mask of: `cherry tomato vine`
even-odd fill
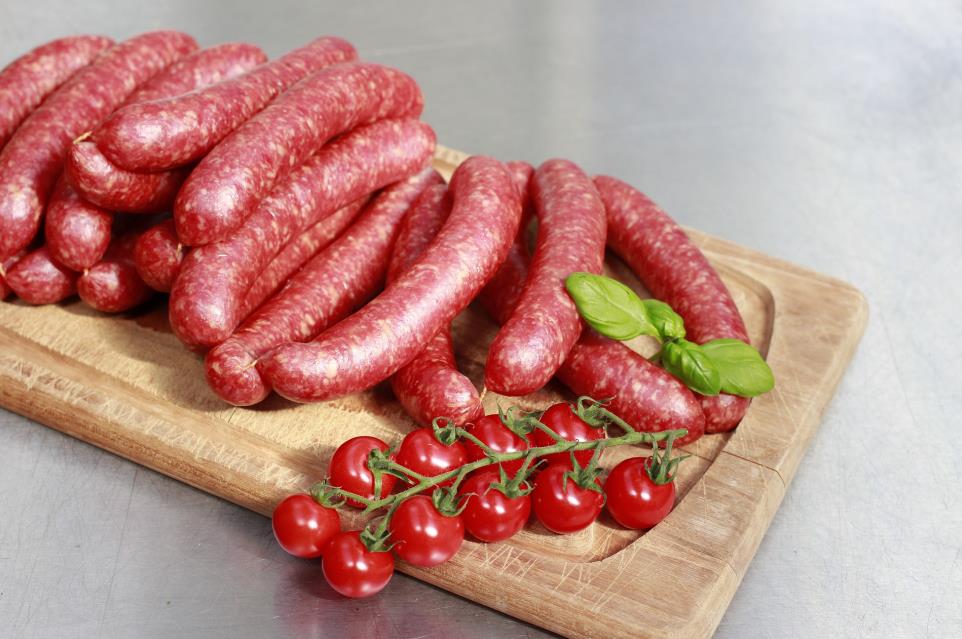
[[[628,528],[651,528],[664,518],[675,503],[674,475],[685,456],[672,457],[672,442],[688,433],[683,429],[652,432],[639,431],[610,411],[604,402],[581,396],[574,405],[555,404],[543,412],[525,413],[516,407],[487,416],[464,428],[438,417],[431,427],[409,432],[396,452],[378,438],[364,436],[345,441],[334,453],[326,480],[316,483],[307,494],[290,495],[274,510],[273,527],[279,542],[289,553],[306,558],[321,557],[324,576],[336,591],[348,597],[371,596],[385,587],[394,571],[394,554],[413,565],[430,568],[449,559],[459,550],[466,532],[482,542],[505,541],[524,527],[532,510],[546,528],[560,534],[575,532],[592,524],[606,504],[615,521]],[[607,447],[651,444],[652,456],[628,458],[616,466],[603,483],[598,460]],[[382,514],[362,530],[341,531],[337,508],[344,505]],[[618,436],[608,435],[611,427],[621,430]]]

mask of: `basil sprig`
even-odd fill
[[[664,302],[651,299],[641,300],[635,292],[617,280],[589,273],[577,272],[566,277],[565,285],[581,316],[593,329],[610,338],[623,341],[642,335],[652,336],[662,344],[662,350],[652,359],[661,363],[664,369],[699,394],[713,396],[722,393],[752,397],[768,392],[774,385],[774,377],[770,368],[755,348],[744,342],[734,339],[718,339],[699,345],[684,339],[686,334],[683,319]]]
[[[659,336],[659,331],[649,318],[648,310],[640,298],[628,287],[617,280],[588,273],[576,272],[566,278],[565,284],[569,293],[576,302],[579,313],[587,323],[600,333],[620,341],[625,341],[641,335]]]
[[[747,397],[753,397],[767,392],[773,388],[775,381],[772,371],[755,348],[737,339],[716,339],[703,344],[699,348],[711,361],[718,370],[721,377],[721,392]]]

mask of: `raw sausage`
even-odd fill
[[[191,36],[173,31],[163,31],[145,34],[123,42],[102,55],[92,64],[76,74],[27,118],[0,154],[0,258],[6,257],[26,247],[36,234],[47,199],[62,168],[63,160],[72,140],[102,120],[140,84],[198,46]]]
[[[622,181],[606,176],[598,176],[594,179],[606,207],[609,223],[608,244],[632,269],[652,295],[668,304],[683,318],[688,339],[700,343],[720,338],[733,338],[748,342],[748,334],[743,320],[727,288],[702,252],[695,246],[677,223],[642,193]],[[707,421],[706,432],[723,432],[733,429],[742,418],[750,403],[748,398],[720,395],[715,397],[699,396]]]
[[[202,160],[187,180],[177,198],[174,213],[178,234],[184,243],[191,246],[202,245],[221,240],[238,227],[276,183],[335,135],[377,120],[418,117],[423,109],[423,97],[417,83],[408,75],[391,68],[371,63],[354,62],[322,69],[301,80],[227,137]]]
[[[39,305],[59,302],[75,294],[78,274],[53,260],[45,246],[24,255],[6,274],[7,285],[19,298],[30,304]]]
[[[510,161],[506,165],[512,173],[522,199],[523,211],[518,233],[504,261],[490,281],[479,293],[478,300],[485,310],[501,324],[506,323],[524,286],[530,261],[526,244],[526,228],[532,212],[529,184],[534,171],[533,167],[525,161]]]
[[[91,267],[101,259],[109,246],[113,214],[84,200],[62,175],[48,204],[45,220],[45,237],[48,250],[54,259],[72,270],[81,271]]]
[[[145,283],[156,291],[169,292],[178,273],[184,256],[184,248],[177,237],[173,220],[168,219],[149,228],[140,234],[134,246],[133,255],[136,270]]]
[[[353,222],[367,200],[362,198],[317,223],[287,244],[263,271],[246,294],[240,316],[246,317],[281,286],[298,269],[319,250],[325,247]],[[173,219],[168,219],[142,233],[134,248],[134,258],[137,271],[148,285],[161,292],[169,292],[179,271],[186,249],[178,240]]]
[[[111,163],[91,140],[78,140],[72,145],[67,157],[66,168],[69,180],[85,199],[108,210],[133,213],[149,213],[170,210],[181,185],[189,173],[189,168],[174,169],[170,171],[147,173],[127,171]],[[124,104],[133,104],[178,96],[245,73],[266,60],[265,54],[255,45],[230,43],[200,51],[177,62],[155,76],[133,94]]]
[[[318,39],[275,60],[262,65],[242,76],[216,84],[206,89],[169,99],[131,105],[117,111],[93,134],[98,146],[114,164],[131,171],[159,171],[179,167],[199,159],[231,132],[260,110],[276,96],[310,73],[324,67],[354,59],[358,55],[352,45],[339,38],[326,37]]]
[[[66,159],[65,170],[71,184],[89,202],[106,210],[130,213],[153,213],[170,210],[177,194],[191,169],[187,167],[152,173],[142,173],[123,170],[110,162],[91,140],[78,140],[71,147]]]
[[[240,316],[245,318],[276,292],[308,261],[342,234],[356,219],[368,203],[370,198],[365,196],[318,222],[288,243],[277,255],[263,271],[245,295]]]
[[[224,241],[196,248],[187,255],[171,292],[170,319],[173,332],[188,345],[212,346],[227,338],[242,319],[243,296],[262,270],[291,238],[348,203],[384,186],[410,175],[427,165],[435,145],[435,134],[427,125],[414,120],[393,121],[387,120],[356,129],[328,145],[282,181],[240,228]]]
[[[24,119],[50,94],[79,70],[89,64],[103,51],[114,43],[111,39],[99,36],[75,36],[55,40],[36,48],[12,62],[0,71],[0,150],[4,146]]]
[[[116,313],[128,310],[150,299],[154,293],[137,273],[133,260],[133,249],[140,231],[130,231],[113,239],[104,259],[82,274],[77,281],[77,293],[83,301],[96,310],[108,313]]]
[[[323,333],[312,343],[287,345],[278,349],[263,362],[261,372],[279,394],[295,401],[320,401],[363,390],[386,379],[420,352],[433,335],[465,308],[492,276],[505,257],[517,232],[521,216],[520,197],[509,172],[500,161],[476,155],[460,165],[451,179],[452,211],[446,223],[425,254],[405,273],[376,298],[359,311]]]
[[[88,269],[101,258],[110,242],[110,223],[113,211],[140,213],[160,212],[171,208],[177,192],[189,172],[189,167],[154,173],[137,173],[123,170],[109,162],[92,141],[80,139],[72,144],[66,158],[65,171],[72,188],[56,189],[48,206],[46,225],[47,242],[54,258],[75,270]],[[267,58],[259,48],[245,44],[225,44],[195,53],[173,64],[150,79],[129,97],[125,104],[172,97],[245,72],[263,62]]]
[[[701,437],[705,430],[705,417],[697,398],[684,384],[622,343],[602,336],[586,327],[579,339],[558,371],[556,377],[578,396],[586,395],[598,399],[611,399],[608,408],[640,430],[652,431],[685,428],[689,433],[678,441],[682,446]],[[486,311],[500,324],[508,320],[524,285],[528,266],[528,253],[520,234],[509,257],[502,265],[496,277],[501,286],[497,290],[487,287],[479,299]]]
[[[267,56],[258,46],[247,43],[224,43],[197,52],[182,59],[155,76],[134,92],[124,105],[147,102],[175,97],[243,75],[267,61]]]
[[[574,271],[600,273],[603,267],[606,226],[604,207],[595,187],[579,167],[567,160],[550,160],[539,166],[534,175],[531,192],[539,222],[537,245],[524,288],[510,319],[502,327],[491,346],[485,368],[485,386],[503,395],[523,395],[539,389],[547,383],[561,365],[581,333],[582,323],[576,307],[564,287],[564,278]]]
[[[391,248],[402,220],[412,202],[428,184],[443,182],[435,170],[429,169],[384,190],[365,210],[358,221],[330,246],[307,263],[280,292],[249,317],[235,334],[209,352],[205,362],[208,382],[213,390],[226,401],[236,405],[249,405],[263,400],[270,392],[256,366],[259,359],[282,344],[310,340],[328,326],[338,321],[371,296],[383,285]]]
[[[18,254],[8,258],[1,263],[0,264],[0,301],[4,300],[12,293],[12,289],[7,285],[6,280],[7,273],[19,260],[22,256],[22,254]]]
[[[391,385],[395,396],[413,419],[421,425],[430,426],[434,418],[444,416],[460,426],[473,421],[485,414],[478,392],[471,380],[457,369],[450,326],[441,328],[429,341],[422,351],[391,378]],[[446,185],[440,184],[428,189],[422,194],[406,216],[401,226],[391,259],[388,275],[388,283],[397,279],[419,258],[437,234],[450,213],[451,204]]]
[[[598,399],[612,398],[608,406],[610,410],[639,430],[654,432],[682,428],[688,429],[688,434],[675,441],[680,445],[691,444],[705,433],[705,415],[695,394],[676,378],[619,342],[609,339],[586,327],[581,337],[558,371],[557,378],[577,395],[585,395]]]

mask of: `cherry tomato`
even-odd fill
[[[346,441],[338,447],[331,459],[329,470],[329,481],[332,485],[368,498],[374,497],[374,478],[367,465],[368,456],[372,450],[376,448],[385,451],[389,448],[386,443],[377,438],[368,436],[359,436]],[[381,489],[378,498],[382,498],[391,492],[397,478],[392,475],[382,474]],[[346,503],[354,507],[363,508],[363,504],[349,498]]]
[[[394,553],[401,559],[415,566],[430,567],[443,563],[456,554],[464,540],[464,526],[460,516],[445,516],[436,509],[431,498],[425,495],[416,495],[405,500],[394,512],[389,524]]]
[[[275,509],[272,516],[272,526],[275,537],[282,548],[291,555],[302,558],[316,558],[322,556],[324,547],[340,530],[340,518],[335,510],[319,505],[309,494],[294,494],[284,499]]]
[[[444,473],[459,467],[466,462],[467,456],[463,445],[457,441],[450,445],[445,445],[437,440],[432,429],[428,428],[419,428],[405,436],[396,454],[396,461],[407,468],[424,476],[433,476]],[[450,481],[442,482],[441,486],[453,484],[453,477]]]
[[[546,425],[565,440],[570,441],[590,441],[604,438],[605,434],[603,429],[592,427],[576,415],[570,405],[565,403],[559,403],[551,406],[543,414],[540,421]],[[548,434],[536,428],[530,435],[532,447],[548,446],[557,443]],[[543,458],[549,464],[570,464],[571,456],[570,452],[551,454]],[[581,466],[587,466],[595,451],[589,450],[575,452],[575,457]]]
[[[465,429],[487,446],[500,453],[523,451],[529,447],[527,441],[506,427],[497,414],[483,416]],[[485,457],[481,448],[469,440],[464,440],[463,444],[467,454],[468,461],[475,461]],[[523,460],[504,461],[501,465],[509,476],[515,475],[523,464]]]
[[[461,485],[460,494],[466,497],[466,505],[461,515],[466,530],[478,540],[486,542],[496,542],[510,538],[524,527],[531,510],[531,500],[529,495],[513,498],[509,498],[497,489],[491,488],[491,484],[499,481],[499,473],[497,469],[485,469],[467,478]]]
[[[654,526],[667,516],[675,502],[676,489],[673,480],[663,484],[656,484],[648,475],[649,457],[635,457],[624,460],[613,468],[606,481],[604,487],[607,498],[607,509],[612,516],[620,525],[633,529],[647,529]]]
[[[394,573],[394,558],[390,552],[370,552],[360,539],[360,531],[339,532],[330,542],[322,559],[322,569],[325,579],[332,588],[340,594],[347,597],[356,598],[371,596],[382,590],[387,585]]]
[[[604,504],[604,495],[600,492],[581,487],[570,477],[565,479],[564,474],[572,469],[570,464],[554,464],[541,472],[537,477],[532,495],[532,505],[536,516],[549,530],[561,534],[576,532],[585,528],[595,521],[600,513]],[[596,479],[596,484],[601,488],[601,483]]]

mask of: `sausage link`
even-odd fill
[[[451,179],[452,210],[448,220],[431,245],[430,250],[374,300],[357,312],[326,331],[311,343],[286,345],[276,350],[262,363],[261,372],[279,394],[296,401],[321,401],[366,389],[386,379],[417,355],[435,334],[465,308],[492,276],[505,257],[517,232],[521,216],[520,197],[509,172],[502,163],[490,158],[475,156],[465,161],[455,172]]]
[[[23,255],[22,253],[10,257],[0,262],[0,301],[4,300],[14,291],[7,285],[6,280],[7,272],[12,269],[15,264],[20,260]]]
[[[457,369],[450,325],[441,328],[428,342],[424,349],[391,378],[391,385],[395,396],[413,419],[421,425],[429,426],[435,417],[447,417],[460,426],[473,421],[484,414],[478,391],[470,380]],[[393,282],[409,268],[427,248],[442,227],[450,212],[451,204],[446,185],[439,184],[425,191],[410,210],[401,225],[389,266],[388,283]]]
[[[490,281],[479,293],[478,299],[483,308],[502,325],[506,323],[524,286],[530,261],[526,244],[526,228],[533,212],[532,198],[530,196],[530,182],[535,169],[528,163],[521,161],[510,161],[506,165],[512,174],[522,200],[523,212],[519,230],[505,260]]]
[[[114,43],[111,39],[99,36],[75,36],[55,40],[36,48],[12,62],[0,71],[0,148],[1,150],[25,118],[41,104],[43,100],[78,71],[89,64],[102,52]]]
[[[113,214],[84,200],[62,175],[50,199],[45,218],[45,237],[47,248],[54,259],[72,270],[81,271],[91,267],[103,257],[110,243]]]
[[[36,305],[57,303],[75,294],[78,274],[53,260],[46,246],[41,247],[24,255],[6,274],[7,285],[19,298],[28,303]]]
[[[178,192],[190,172],[188,167],[152,173],[142,173],[123,170],[110,162],[91,140],[78,140],[71,146],[66,159],[65,168],[69,181],[86,200],[106,210],[130,213],[147,214],[170,210]]]
[[[173,98],[128,106],[115,112],[93,135],[97,145],[112,162],[129,171],[156,171],[172,169],[198,160],[231,132],[246,121],[287,88],[314,71],[335,64],[355,59],[357,54],[352,45],[342,39],[328,37],[318,39],[275,60],[267,63],[239,77],[218,83],[206,89]]]
[[[612,398],[607,408],[640,430],[652,432],[682,428],[689,432],[675,442],[680,445],[688,444],[700,438],[705,433],[706,422],[704,413],[696,395],[679,380],[621,343],[603,336],[587,327],[557,373],[557,378],[577,395],[585,395],[598,399]]]
[[[430,127],[415,120],[392,121],[387,120],[356,129],[328,145],[293,172],[265,199],[239,229],[224,241],[196,248],[187,255],[171,292],[170,319],[173,332],[188,345],[212,346],[228,338],[242,319],[243,295],[261,271],[293,237],[340,208],[364,195],[412,174],[427,165],[433,152],[436,137]]]
[[[417,83],[408,75],[391,68],[371,63],[355,62],[322,69],[301,80],[228,136],[201,161],[191,174],[177,198],[174,213],[178,234],[184,243],[191,246],[202,245],[221,240],[238,227],[276,183],[335,135],[378,120],[418,117],[423,109],[423,97]]]
[[[171,210],[177,193],[190,171],[187,167],[160,172],[142,173],[124,170],[109,161],[92,140],[77,140],[71,147],[67,157],[66,170],[69,180],[85,199],[108,210],[132,213],[152,213]],[[265,54],[255,45],[230,43],[202,50],[175,63],[155,76],[139,89],[126,101],[125,105],[175,97],[243,74],[267,60]]]
[[[581,271],[600,273],[603,265],[606,228],[605,211],[597,190],[580,168],[567,160],[549,160],[536,169],[532,184],[532,196],[539,221],[537,245],[525,285],[511,318],[502,327],[491,346],[485,368],[485,385],[493,391],[507,395],[523,395],[539,389],[547,383],[561,365],[581,333],[582,323],[576,307],[564,287],[564,280],[570,273]]]
[[[149,300],[155,293],[136,272],[133,255],[135,243],[140,235],[140,231],[130,231],[113,239],[104,259],[83,273],[77,281],[77,293],[82,300],[96,310],[107,313],[117,313],[129,310]]]
[[[556,374],[557,378],[578,396],[586,395],[598,399],[611,399],[608,408],[638,429],[655,432],[669,429],[686,428],[689,434],[677,441],[682,445],[697,440],[705,432],[705,417],[697,398],[684,384],[620,342],[606,338],[587,327]],[[520,233],[508,258],[501,266],[496,277],[500,285],[498,289],[486,288],[479,299],[483,307],[500,324],[509,319],[523,288],[528,268],[528,253]]]
[[[145,230],[136,240],[133,251],[133,258],[135,267],[142,280],[150,287],[159,292],[169,292],[178,273],[184,256],[184,248],[176,234],[175,226],[172,219],[167,219]]]
[[[184,55],[196,49],[198,44],[188,35],[173,31],[161,31],[139,36],[117,45],[102,55],[93,63],[76,74],[28,117],[0,154],[0,258],[6,257],[26,247],[35,236],[49,195],[62,168],[64,158],[71,141],[101,121],[112,111],[140,84]]]
[[[719,338],[733,338],[748,342],[748,334],[743,320],[727,288],[702,252],[695,246],[677,223],[648,198],[625,182],[606,176],[596,176],[594,180],[606,207],[609,223],[608,244],[632,269],[646,287],[654,296],[670,305],[684,320],[688,339],[700,344]],[[733,429],[742,418],[750,403],[748,398],[720,395],[715,397],[699,396],[707,420],[706,433],[723,432]]]
[[[347,229],[351,226],[367,205],[370,198],[365,196],[346,206],[315,224],[290,241],[276,256],[257,278],[245,295],[240,316],[246,318],[263,303],[272,296],[302,267],[321,250],[326,248]]]
[[[148,81],[134,92],[124,105],[148,102],[175,97],[227,80],[241,76],[266,62],[268,58],[258,46],[247,43],[224,43],[196,52],[175,63]]]
[[[270,392],[256,366],[258,360],[273,349],[286,343],[310,340],[374,294],[383,284],[390,252],[402,219],[416,197],[429,184],[443,182],[435,170],[428,169],[383,191],[364,211],[358,221],[330,246],[308,262],[281,291],[250,316],[235,334],[209,352],[205,362],[208,383],[219,396],[234,405],[249,405],[263,400]]]

